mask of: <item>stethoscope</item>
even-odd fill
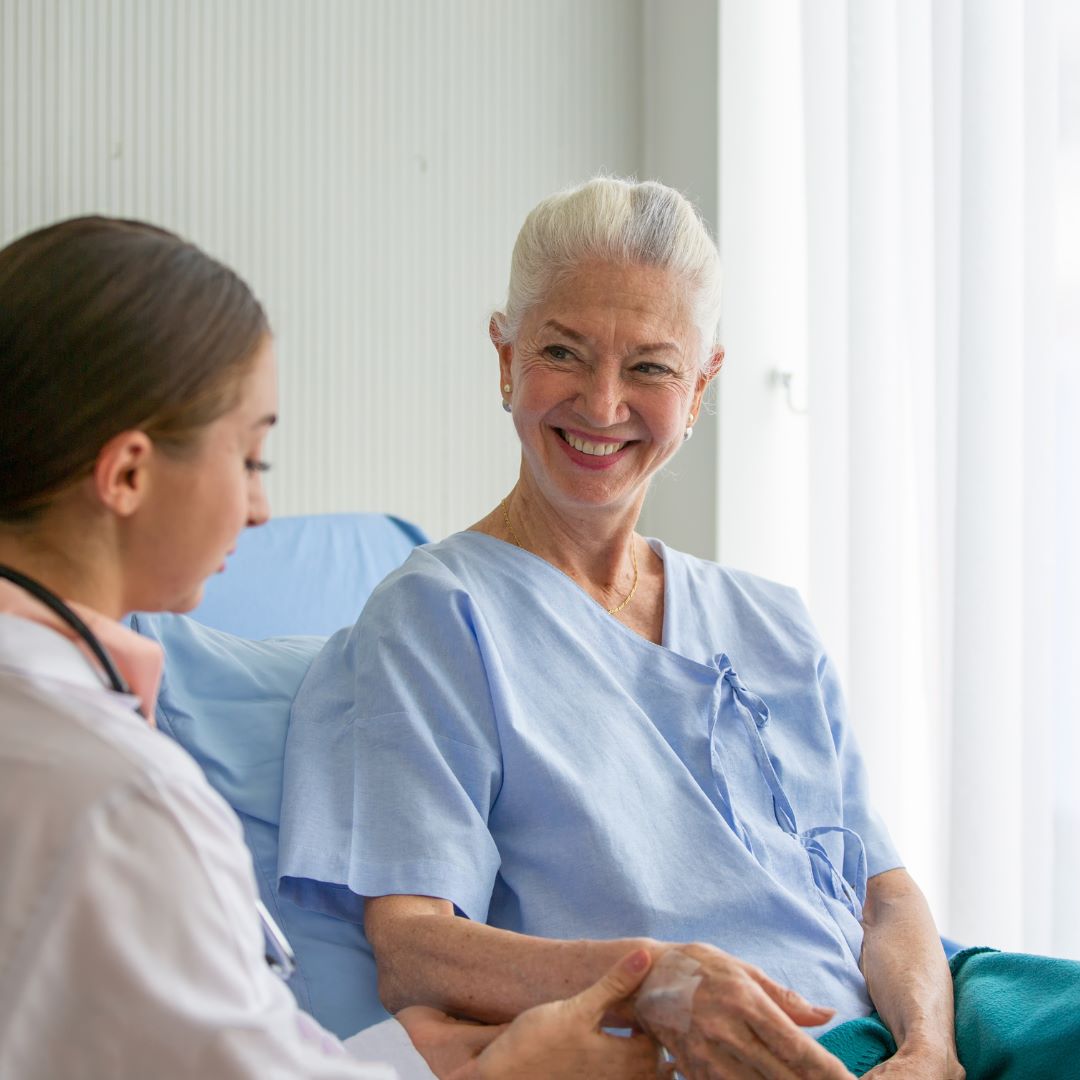
[[[90,651],[99,664],[111,691],[128,696],[132,694],[131,688],[118,670],[111,656],[84,620],[59,597],[39,582],[7,566],[0,564],[0,578],[8,580],[31,595],[67,624]],[[263,929],[266,961],[271,970],[285,981],[290,979],[296,968],[295,955],[287,938],[260,899],[256,898],[256,909]]]

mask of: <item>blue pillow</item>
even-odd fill
[[[210,783],[237,810],[251,851],[261,897],[290,940],[297,957],[297,970],[289,984],[300,1004],[330,1030],[343,1038],[388,1016],[378,999],[374,958],[359,925],[300,908],[277,895],[277,861],[284,747],[292,701],[310,664],[326,639],[319,636],[292,636],[253,641],[211,628],[185,616],[164,614],[131,616],[132,628],[163,645],[166,661],[156,716],[159,728],[183,746],[202,767]]]

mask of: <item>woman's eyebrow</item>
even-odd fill
[[[584,335],[561,323],[556,320],[550,319],[542,325],[541,330],[551,329],[576,342],[585,345],[590,343]],[[643,344],[633,349],[633,355],[666,351],[679,351],[678,343],[670,342],[656,342]]]
[[[564,325],[553,319],[549,319],[542,325],[541,330],[552,329],[578,343],[583,344],[587,344],[588,340],[584,335]]]

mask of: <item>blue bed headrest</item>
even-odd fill
[[[229,558],[225,571],[209,580],[203,601],[191,614],[199,623],[243,637],[254,639],[285,635],[325,635],[354,622],[372,590],[387,574],[403,562],[413,547],[428,540],[417,527],[392,516],[372,513],[348,513],[276,518],[263,526],[246,530],[240,538],[236,553]]]

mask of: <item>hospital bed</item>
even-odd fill
[[[160,729],[183,745],[201,765],[209,780],[239,814],[263,901],[292,943],[298,964],[290,985],[302,1007],[343,1038],[387,1016],[377,997],[374,959],[360,927],[345,920],[300,908],[277,895],[277,852],[283,752],[291,703],[310,663],[329,634],[354,622],[374,586],[426,538],[416,526],[390,516],[359,513],[280,518],[244,534],[224,573],[210,580],[202,603],[190,616],[134,614],[131,625],[163,645],[167,661],[156,715]],[[945,941],[946,953],[958,947]]]

